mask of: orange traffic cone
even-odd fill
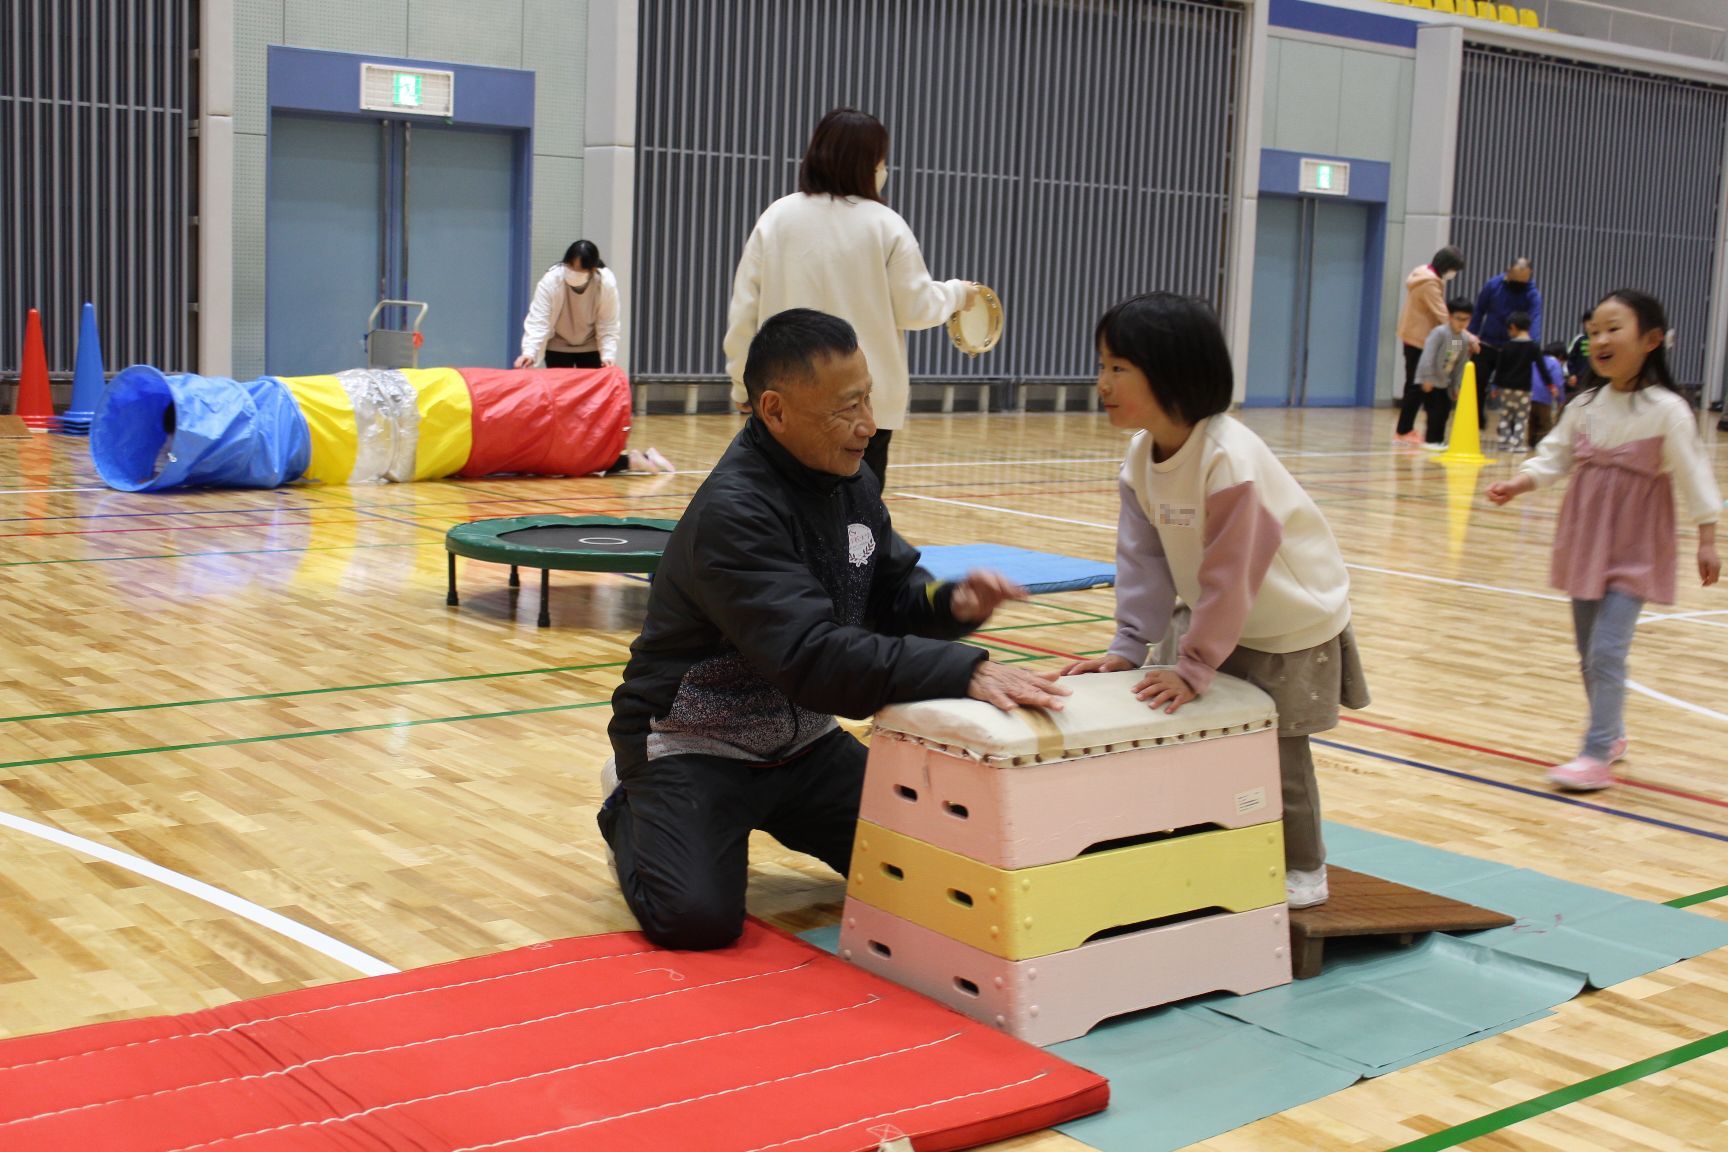
[[[34,431],[46,431],[56,427],[40,318],[37,309],[30,309],[28,313],[21,374],[18,387],[15,413]]]

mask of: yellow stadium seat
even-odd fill
[[[1471,17],[1477,16],[1476,9],[1474,0],[1455,0],[1455,8],[1456,14]]]
[[[1454,0],[1434,0],[1433,7],[1437,13],[1448,14],[1455,14],[1457,10],[1454,4]]]
[[[1502,3],[1497,6],[1497,15],[1500,22],[1516,26],[1519,22],[1518,10],[1511,4]]]
[[[1537,29],[1541,27],[1538,15],[1534,10],[1526,8],[1518,11],[1520,26],[1531,29]]]
[[[1415,7],[1420,9],[1431,10],[1435,7],[1434,0],[1408,0],[1410,6]]]

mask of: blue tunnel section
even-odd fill
[[[287,386],[270,376],[243,384],[230,379],[186,374],[167,375],[147,365],[126,368],[110,382],[97,406],[90,439],[91,456],[104,483],[121,491],[155,491],[188,486],[274,488],[297,480],[311,463],[311,440],[307,423]]]

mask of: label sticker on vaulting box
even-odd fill
[[[1264,786],[1235,794],[1235,809],[1238,815],[1248,814],[1263,809],[1266,805],[1266,790]]]

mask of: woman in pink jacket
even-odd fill
[[[1415,385],[1415,373],[1428,337],[1435,328],[1445,324],[1448,318],[1445,285],[1461,271],[1465,264],[1462,252],[1457,247],[1447,246],[1436,252],[1431,261],[1412,270],[1405,282],[1405,297],[1400,311],[1397,328],[1404,356],[1404,385],[1395,439],[1415,441],[1414,425],[1417,412],[1422,407],[1422,393]]]

